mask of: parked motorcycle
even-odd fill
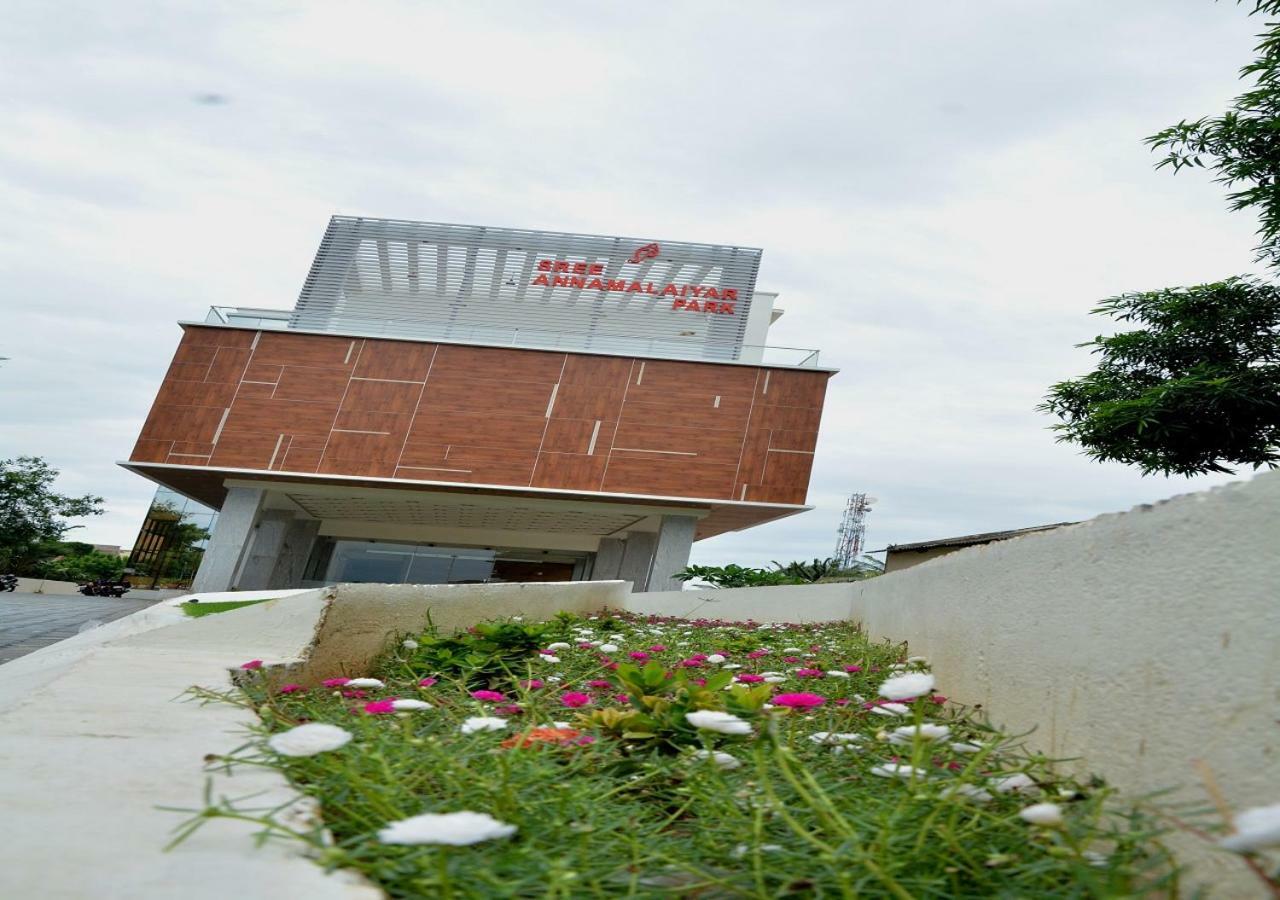
[[[17,576],[12,574],[0,575],[0,592],[15,592],[18,582]]]
[[[108,579],[99,579],[97,580],[79,585],[79,592],[86,596],[114,597],[119,598],[132,589],[132,585],[127,581],[115,581]]]

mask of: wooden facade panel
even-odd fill
[[[354,373],[357,378],[382,379],[417,382],[424,382],[431,368],[436,349],[436,345],[391,341],[366,341]]]
[[[348,370],[341,368],[304,367],[300,366],[286,366],[281,368],[281,373],[272,396],[278,400],[290,400],[331,403],[337,405],[347,387],[350,378]]]
[[[596,355],[191,326],[187,328],[131,457],[137,461],[265,469],[657,495],[803,503],[812,462],[813,451],[828,373]]]
[[[599,491],[607,460],[604,455],[591,455],[560,453],[541,453],[538,457],[531,486],[549,488],[559,488],[572,490]]]

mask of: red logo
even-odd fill
[[[656,243],[650,243],[637,248],[628,261],[633,264],[639,264],[646,259],[653,259],[658,257],[660,253],[660,246]]]

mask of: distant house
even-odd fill
[[[886,550],[885,574],[907,568],[967,547],[976,546],[1009,539],[1037,532],[1046,531],[1073,524],[1073,521],[1004,531],[984,533],[911,543],[889,545]]]

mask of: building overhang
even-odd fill
[[[529,502],[525,505],[550,511],[572,507],[585,514],[596,511],[589,527],[598,535],[646,527],[645,520],[664,515],[689,515],[697,518],[695,541],[752,527],[807,511],[813,507],[802,505],[569,490],[490,484],[445,482],[391,478],[195,466],[166,463],[122,461],[118,465],[212,508],[220,509],[226,496],[228,481],[251,484],[308,497],[338,498],[344,488],[363,496],[392,491],[404,501],[396,509],[447,507],[452,510],[491,507],[493,498],[518,498]],[[332,506],[305,499],[298,505],[319,511]]]

